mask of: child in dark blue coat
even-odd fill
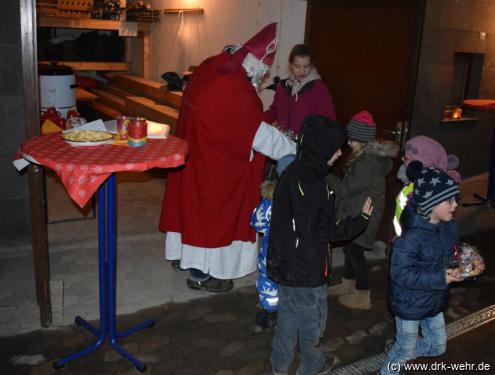
[[[459,193],[458,187],[452,178],[442,171],[434,168],[424,168],[419,170],[414,182],[414,191],[410,209],[405,212],[407,217],[404,221],[405,231],[394,243],[391,260],[389,292],[389,306],[396,320],[396,335],[395,342],[388,352],[385,362],[380,371],[381,375],[399,374],[406,362],[414,358],[439,356],[446,351],[446,332],[443,312],[447,307],[449,295],[448,283],[462,281],[459,269],[448,269],[447,265],[459,240],[458,228],[453,218],[457,205],[456,198]],[[483,269],[472,270],[472,276],[479,274]]]

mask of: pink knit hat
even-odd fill
[[[371,114],[367,111],[361,111],[353,116],[347,126],[348,136],[349,140],[358,142],[363,143],[372,142],[375,138],[376,128],[376,124]]]
[[[418,136],[411,138],[406,142],[404,156],[411,161],[416,160],[421,162],[425,168],[428,167],[432,167],[437,168],[447,173],[451,177],[453,178],[456,183],[459,183],[461,179],[460,173],[454,169],[458,167],[459,161],[457,157],[453,155],[447,155],[447,154],[443,146],[435,140],[426,136]]]

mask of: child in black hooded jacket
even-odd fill
[[[344,128],[337,123],[323,116],[311,116],[306,118],[300,132],[296,159],[281,176],[274,191],[270,239],[268,248],[267,271],[270,278],[280,284],[279,304],[277,329],[272,344],[273,350],[271,358],[274,374],[287,374],[293,358],[294,349],[298,339],[301,355],[301,363],[297,373],[306,375],[327,374],[333,366],[333,358],[323,353],[319,346],[319,340],[325,329],[327,310],[327,282],[329,278],[331,261],[329,241],[349,239],[365,230],[370,216],[373,210],[370,197],[364,203],[362,213],[355,218],[347,218],[337,223],[335,218],[334,195],[325,182],[325,177],[330,167],[341,155],[341,148],[347,141]]]

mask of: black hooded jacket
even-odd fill
[[[330,273],[330,241],[350,239],[365,230],[367,225],[367,219],[363,214],[353,218],[347,218],[337,223],[335,217],[335,196],[326,183],[325,177],[329,170],[327,163],[339,148],[346,143],[345,129],[337,123],[323,116],[311,116],[306,118],[300,132],[296,159],[285,171],[280,178],[274,192],[267,261],[268,276],[280,284],[293,287],[315,287],[327,283]]]

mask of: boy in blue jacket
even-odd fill
[[[434,168],[423,168],[418,171],[414,183],[414,191],[410,209],[405,212],[407,219],[403,221],[406,229],[393,245],[391,261],[389,289],[389,306],[396,320],[396,335],[395,342],[388,352],[385,362],[380,371],[381,375],[399,374],[405,363],[418,357],[430,357],[442,355],[446,349],[446,332],[443,312],[447,307],[449,295],[448,283],[462,281],[459,269],[448,269],[447,265],[459,240],[458,228],[453,218],[457,205],[456,198],[459,193],[458,187],[452,178],[442,171]],[[472,276],[479,274],[482,270],[472,270]]]

